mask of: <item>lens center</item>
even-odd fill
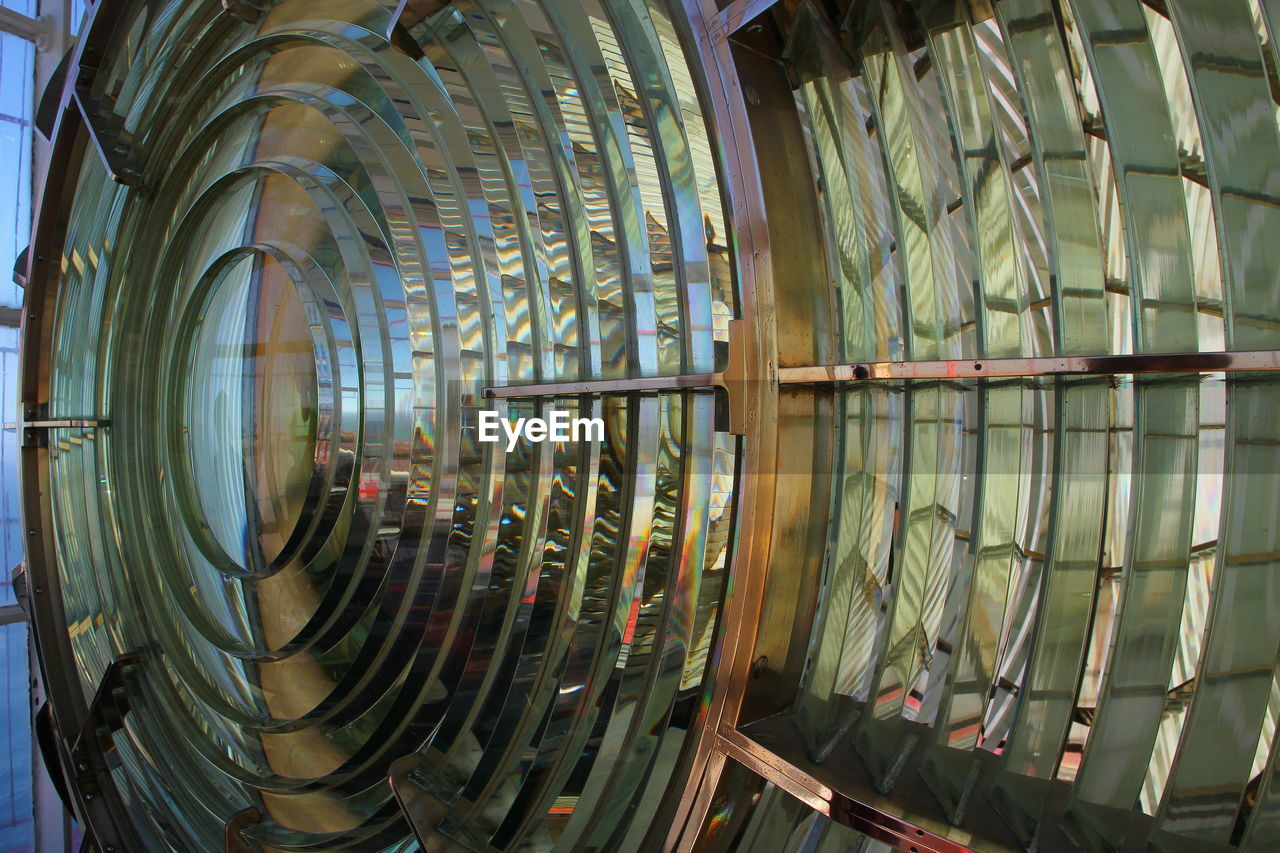
[[[304,512],[315,467],[317,392],[316,358],[308,307],[284,266],[269,256],[254,253],[235,262],[212,284],[190,345],[190,376],[183,413],[193,483],[208,531],[227,556],[248,572],[264,571],[286,550]]]

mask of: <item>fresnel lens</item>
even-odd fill
[[[879,850],[1267,851],[1280,848],[1280,386],[1280,6],[1266,0],[189,0],[100,0],[42,108],[52,159],[26,264],[21,412],[26,594],[42,664],[41,748],[95,851]]]

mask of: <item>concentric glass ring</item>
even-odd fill
[[[735,440],[715,428],[715,399],[707,390],[485,401],[485,387],[563,380],[672,376],[721,368],[733,304],[720,195],[701,109],[673,22],[658,4],[460,3],[421,14],[372,2],[286,2],[257,8],[186,2],[103,5],[80,56],[83,128],[70,101],[59,137],[94,136],[70,158],[73,189],[46,347],[50,414],[79,424],[52,430],[48,464],[56,578],[80,691],[88,703],[112,660],[139,655],[110,776],[139,849],[220,850],[227,825],[264,850],[394,850],[412,844],[411,828],[386,781],[397,759],[416,759],[409,785],[448,808],[439,831],[475,848],[605,847],[654,814],[694,724],[720,596],[734,483]],[[477,421],[486,409],[512,420],[563,412],[601,422],[604,440],[481,442]],[[132,187],[112,180],[113,157],[127,164]]]

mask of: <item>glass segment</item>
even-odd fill
[[[835,471],[819,580],[813,586],[812,636],[793,704],[783,717],[741,720],[743,734],[822,783],[956,839],[972,832],[974,849],[1268,849],[1275,733],[1276,598],[1273,534],[1280,470],[1267,449],[1279,438],[1265,409],[1277,386],[1267,374],[1218,373],[1052,378],[1030,371],[1018,379],[871,382],[811,392],[830,399],[831,419],[814,430],[830,437]],[[999,3],[850,3],[839,16],[810,3],[776,15],[824,224],[822,236],[846,362],[950,360],[972,373],[987,359],[1273,350],[1280,342],[1273,310],[1278,265],[1266,262],[1280,161],[1272,45],[1266,3],[1006,0]]]

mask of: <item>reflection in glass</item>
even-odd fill
[[[813,636],[788,735],[775,720],[747,725],[777,752],[879,799],[879,805],[976,832],[994,844],[1078,844],[1084,849],[1199,849],[1193,843],[1270,848],[1276,708],[1272,522],[1247,519],[1276,512],[1278,469],[1267,450],[1280,436],[1265,409],[1277,382],[1263,375],[1204,375],[890,383],[835,392],[836,477]],[[826,228],[824,235],[848,361],[1275,349],[1276,264],[1268,262],[1280,139],[1266,71],[1275,67],[1266,3],[1005,0],[997,4],[853,2],[840,22],[809,4],[782,18]]]
[[[124,4],[108,58],[89,85],[100,122],[124,134],[143,189],[113,184],[92,145],[76,159],[48,358],[51,416],[91,423],[52,430],[48,463],[66,635],[86,700],[111,659],[134,650],[143,655],[113,777],[142,849],[219,850],[229,817],[256,808],[242,835],[265,850],[400,850],[412,845],[411,829],[386,781],[390,763],[408,755],[421,759],[405,783],[442,805],[436,830],[473,849],[615,849],[653,818],[696,721],[725,572],[736,441],[715,429],[715,398],[706,391],[485,402],[484,387],[579,378],[668,376],[722,367],[732,306],[725,224],[705,120],[669,12],[631,0],[583,4],[462,2],[424,14],[390,4],[288,0],[253,13],[204,3]],[[478,440],[478,412],[492,405],[506,418],[545,416],[553,409],[605,421],[605,440],[503,446]]]

